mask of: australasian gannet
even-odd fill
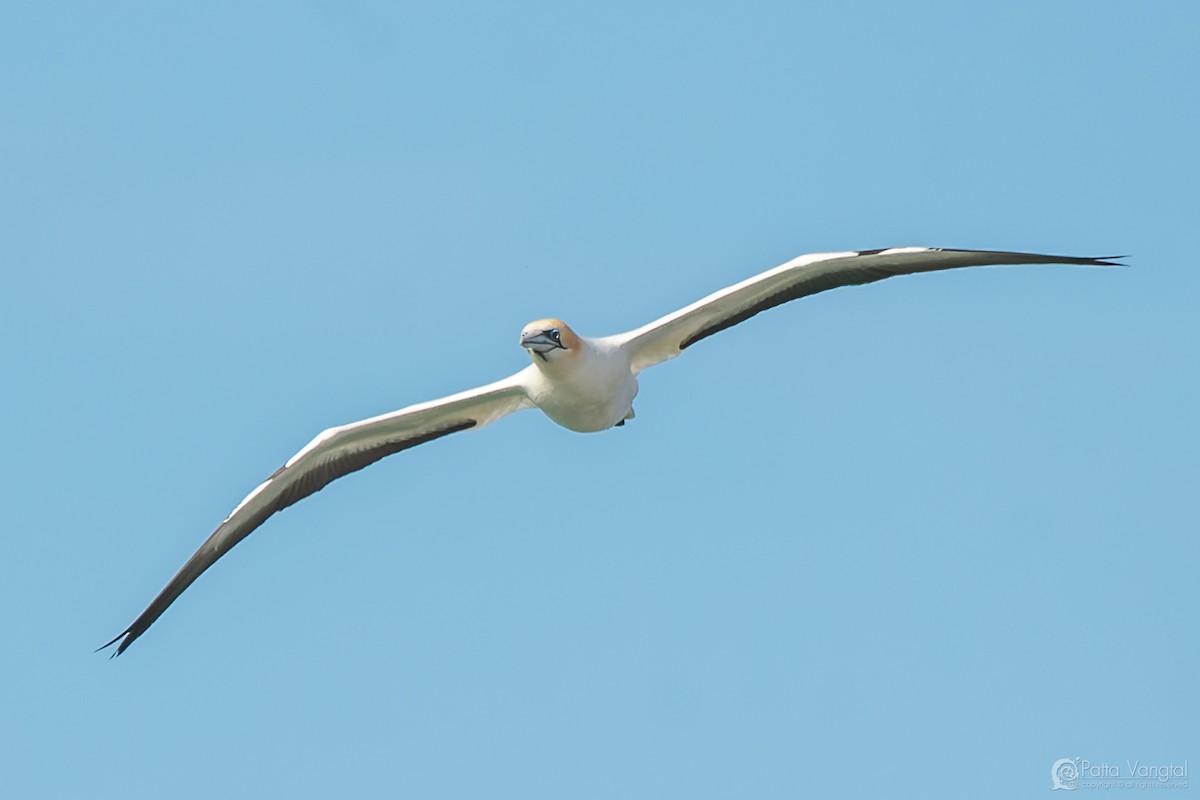
[[[596,432],[619,426],[633,416],[632,404],[638,390],[637,375],[645,369],[675,357],[695,343],[777,305],[836,287],[868,283],[899,275],[985,265],[1048,264],[1118,266],[1111,258],[1070,257],[1026,253],[906,247],[805,255],[715,293],[633,331],[600,338],[580,337],[561,319],[541,319],[524,326],[519,344],[528,351],[532,364],[508,378],[457,394],[323,431],[241,501],[134,622],[101,650],[121,640],[113,656],[121,654],[143,634],[199,575],[275,513],[322,489],[330,482],[397,452],[461,431],[477,429],[516,411],[537,406],[557,424],[576,432]]]

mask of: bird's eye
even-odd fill
[[[555,329],[550,331],[550,337],[556,341],[560,341],[560,334],[559,330]]]

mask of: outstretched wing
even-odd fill
[[[322,432],[251,493],[227,517],[134,622],[104,647],[121,641],[113,656],[119,655],[144,633],[197,577],[275,513],[316,492],[338,478],[365,467],[384,457],[456,432],[482,427],[504,416],[532,405],[525,390],[522,372],[486,386]]]
[[[676,356],[696,342],[739,323],[763,311],[786,302],[837,287],[868,283],[893,276],[973,266],[1029,264],[1117,265],[1110,257],[1100,258],[1061,256],[1011,252],[904,247],[868,251],[808,254],[722,290],[640,328],[611,338],[630,350],[634,373]]]

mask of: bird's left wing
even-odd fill
[[[513,412],[533,406],[526,392],[524,379],[531,366],[511,377],[482,387],[365,420],[325,430],[247,496],[218,527],[144,611],[127,629],[103,647],[121,641],[113,656],[121,654],[162,615],[175,599],[200,575],[228,551],[277,512],[322,489],[333,480],[363,468],[387,456],[459,431],[479,428]]]
[[[867,283],[894,276],[972,266],[1018,264],[1117,265],[1109,259],[995,251],[962,250],[919,247],[902,247],[879,250],[807,254],[722,290],[640,328],[610,338],[630,352],[634,373],[676,356],[696,342],[741,322],[763,311],[786,302],[837,287]]]

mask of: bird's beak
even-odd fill
[[[544,332],[538,332],[523,336],[520,341],[521,346],[536,353],[543,354],[555,349],[566,349],[562,344],[552,339]]]

